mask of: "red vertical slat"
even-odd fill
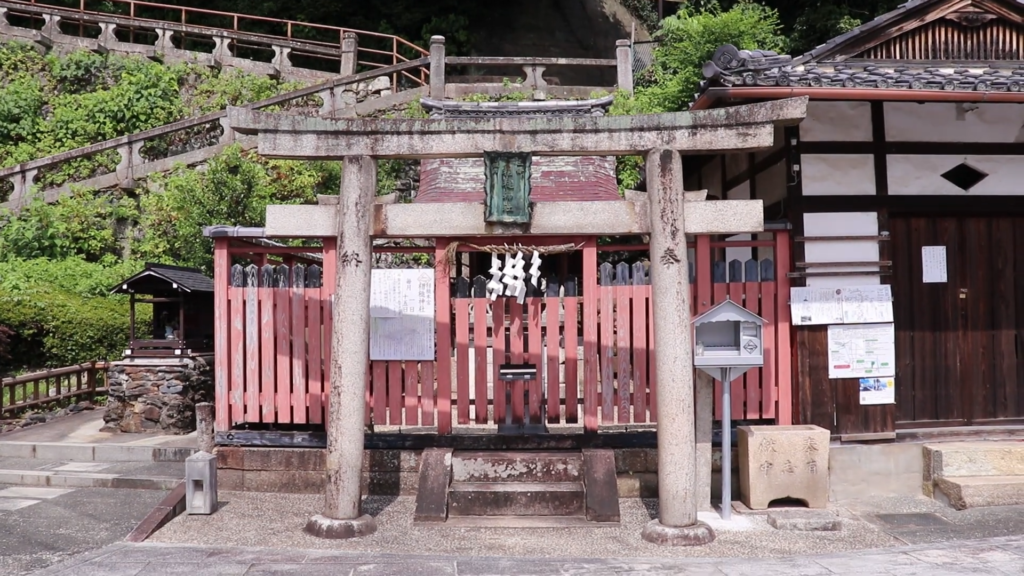
[[[650,391],[650,399],[649,404],[650,420],[652,423],[657,422],[658,405],[657,400],[657,383],[656,360],[656,351],[654,345],[654,332],[656,328],[654,318],[653,293],[652,288],[648,286],[648,293],[650,304],[647,310],[648,341],[650,344],[648,347],[648,379]]]
[[[752,367],[745,375],[745,419],[757,419],[761,417],[762,408],[761,403],[762,396],[761,369]],[[744,284],[745,294],[744,306],[747,310],[759,315],[761,306],[760,291],[761,284],[757,282],[747,282]]]
[[[506,362],[506,330],[505,309],[506,299],[498,297],[492,304],[492,324],[493,342],[492,346],[493,352],[492,366],[493,372],[494,418],[496,424],[505,422],[507,408],[506,403],[506,393],[509,383],[499,380],[499,366]]]
[[[391,425],[402,425],[402,415],[404,382],[402,372],[402,361],[389,361],[386,363],[388,372],[387,381],[388,403],[389,407],[388,412],[388,423]]]
[[[229,290],[230,282],[230,256],[228,252],[229,238],[216,238],[214,254],[215,305],[214,310],[215,340],[215,423],[217,431],[227,431],[230,427],[229,375],[230,357],[229,337],[230,315]],[[11,391],[13,403],[13,387]]]
[[[406,361],[403,366],[405,381],[405,399],[404,424],[410,426],[419,424],[419,394],[418,389],[420,378],[418,361]]]
[[[543,298],[538,297],[526,298],[528,318],[528,348],[529,352],[527,362],[537,367],[537,375],[533,380],[528,382],[529,392],[529,407],[530,423],[541,423],[541,400],[543,383],[541,379],[543,372],[542,332],[542,306]]]
[[[764,282],[760,284],[761,296],[761,314],[765,321],[763,332],[763,341],[764,365],[761,371],[761,418],[775,418],[776,414],[775,404],[777,397],[778,377],[776,372],[778,363],[778,349],[775,308],[776,304],[776,282]]]
[[[635,285],[630,288],[632,292],[632,348],[633,360],[632,365],[634,408],[633,421],[637,423],[647,422],[647,356],[648,352],[647,331],[647,298],[651,288],[647,285]]]
[[[559,296],[545,298],[544,303],[546,318],[546,359],[547,423],[557,423],[561,421],[560,407],[562,394],[560,390],[563,378],[560,372],[560,353],[562,349],[560,334],[561,315]],[[575,346],[575,342],[570,342],[567,335],[565,344],[566,356],[566,376],[568,372],[569,358],[568,351],[570,346]],[[566,410],[567,414],[569,403],[568,396],[570,389],[574,383],[565,378],[566,404]],[[538,362],[538,378],[541,371]],[[568,323],[568,317],[564,320]]]
[[[277,423],[291,423],[291,372],[290,351],[291,338],[290,291],[286,288],[274,287],[275,309],[277,381],[276,385],[277,395]]]
[[[422,425],[427,426],[433,426],[435,421],[434,408],[435,404],[434,399],[435,384],[434,377],[434,362],[421,362],[421,384],[422,396],[421,400],[422,416]]]
[[[615,420],[614,363],[614,288],[609,286],[602,286],[598,289],[600,304],[600,322],[599,327],[601,384],[600,388],[601,402],[601,422],[607,424],[613,424]]]
[[[451,380],[452,376],[451,363],[451,307],[449,273],[446,257],[446,250],[450,241],[438,238],[435,242],[435,296],[436,338],[437,360],[435,368],[435,374],[437,382],[437,422],[439,434],[449,434],[452,429],[451,400]]]
[[[293,390],[292,391],[293,421],[297,424],[303,424],[307,423],[308,402],[306,380],[306,346],[305,285],[305,276],[297,277],[293,269],[293,279],[291,294],[291,317],[292,321],[291,334],[292,345],[291,356]]]
[[[791,247],[789,230],[780,230],[775,232],[775,246],[777,290],[775,303],[778,351],[776,357],[778,363],[777,378],[778,402],[776,424],[781,425],[789,425],[793,424],[792,385],[792,371],[790,311],[788,304],[790,289],[789,273],[791,264]]]
[[[321,295],[324,288],[310,288],[305,291],[306,307],[308,315],[308,383],[307,387],[308,395],[308,405],[309,423],[318,424],[323,423],[322,388],[322,368],[321,359],[323,355],[322,344],[322,334],[323,324],[321,316]]]
[[[722,384],[717,378],[714,382],[714,391],[715,413],[714,418],[718,420],[722,419]],[[715,283],[713,286],[713,305],[726,300],[727,288],[727,284],[723,283]]]
[[[387,361],[373,361],[371,364],[371,379],[373,411],[373,422],[377,425],[384,425],[387,421]]]
[[[231,309],[230,332],[231,366],[230,364],[231,390],[230,402],[231,406],[231,425],[245,421],[244,393],[245,389],[245,352],[244,329],[244,288],[231,287],[229,296]]]
[[[472,300],[474,317],[473,338],[475,373],[474,377],[475,391],[475,423],[486,424],[488,420],[488,369],[487,350],[488,316],[487,312],[488,302],[487,298],[478,296]]]
[[[579,297],[572,296],[563,298],[564,320],[563,324],[565,353],[564,378],[565,392],[565,410],[567,423],[577,423],[579,419],[579,375],[578,371],[579,355],[579,332],[578,328],[579,310]]]
[[[470,299],[457,296],[455,300],[455,342],[456,382],[457,396],[456,401],[458,424],[463,425],[470,423],[470,385],[469,352],[470,347],[469,336]]]
[[[260,331],[258,290],[255,279],[250,277],[246,269],[246,287],[244,291],[245,327],[245,381],[245,421],[250,422],[260,422],[260,388],[261,384],[260,363],[260,345],[259,341]]]
[[[369,367],[366,372],[364,396],[364,402],[365,406],[364,413],[364,425],[369,427],[374,424],[373,405],[372,388],[373,372],[372,363],[368,363]]]
[[[509,334],[510,360],[512,364],[523,364],[524,341],[523,318],[523,305],[514,298],[509,298],[510,330]],[[512,412],[513,422],[518,424],[525,421],[524,380],[514,380],[512,384]]]
[[[615,315],[617,380],[618,418],[618,423],[629,423],[631,419],[631,404],[632,400],[631,387],[632,374],[631,361],[631,319],[632,309],[630,299],[632,292],[632,287],[627,285],[613,287],[616,301],[616,308]]]
[[[261,387],[262,423],[276,423],[276,393],[275,384],[276,380],[275,371],[276,365],[274,321],[274,303],[272,283],[267,283],[258,289],[260,316],[261,375]],[[262,269],[259,280],[263,281]]]
[[[746,375],[734,379],[731,385],[731,398],[732,410],[731,415],[733,419],[740,419],[744,413],[744,406],[746,398],[745,386],[746,384]],[[744,306],[744,284],[741,282],[730,282],[728,285],[729,295],[729,299],[740,306]]]
[[[695,258],[695,264],[696,288],[693,298],[696,304],[698,314],[706,311],[713,306],[712,284],[713,280],[710,235],[700,235],[696,237]]]
[[[333,329],[333,297],[335,293],[337,244],[336,238],[324,238],[323,243],[323,288],[321,292],[322,315],[323,321],[323,333],[322,337],[324,346],[323,361],[323,421],[328,422],[327,413],[329,406],[331,374],[333,370],[332,359]],[[369,401],[367,397],[366,414],[366,423],[370,424],[370,406]],[[369,391],[369,380],[366,387]]]
[[[599,375],[598,342],[598,309],[599,303],[597,267],[597,253],[596,238],[586,240],[583,249],[583,278],[581,283],[583,290],[584,382],[584,431],[595,433],[598,429],[598,397]]]

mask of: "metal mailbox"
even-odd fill
[[[719,368],[746,368],[762,366],[764,359],[762,334],[763,334],[764,319],[730,300],[726,300],[693,319],[695,333],[694,366],[701,369],[716,369],[706,371],[717,378],[720,374]],[[745,371],[741,370],[734,377]]]

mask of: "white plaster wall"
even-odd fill
[[[834,196],[875,195],[874,174],[874,160],[872,155],[830,155],[806,154],[801,157],[802,188],[804,196]]]
[[[813,101],[808,103],[806,119],[799,125],[801,141],[872,141],[872,128],[870,108],[870,102],[844,101],[831,102]]]
[[[962,196],[997,195],[1001,196],[1024,195],[1024,156],[938,156],[916,155],[889,155],[887,159],[888,167],[888,183],[890,195],[955,195]],[[940,176],[944,173],[963,162],[989,175],[968,191],[963,190]]]
[[[894,142],[1024,142],[1024,105],[1004,103],[935,103],[885,102],[884,107],[886,141]]]
[[[878,217],[876,212],[858,212],[856,213],[810,213],[804,215],[804,235],[810,237],[847,236],[877,236],[879,232],[878,225]],[[878,242],[874,240],[853,240],[851,241],[815,241],[805,242],[805,261],[809,263],[820,262],[855,262],[876,261],[880,260]],[[807,278],[807,285],[811,287],[837,287],[880,284],[880,277],[876,274],[862,276],[824,276]],[[878,267],[828,267],[826,268],[806,268],[808,272],[878,271]]]

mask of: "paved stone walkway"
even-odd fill
[[[854,553],[774,559],[551,559],[425,556],[247,548],[227,548],[157,544],[115,544],[37,573],[36,576],[166,576],[171,575],[208,576],[268,576],[273,575],[330,576],[507,576],[588,576],[633,575],[668,576],[940,576],[955,575],[990,576],[1024,576],[1024,537],[1010,537],[867,551]]]

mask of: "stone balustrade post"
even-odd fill
[[[445,97],[445,37],[437,35],[431,37],[429,55],[430,65],[429,98],[442,101]]]
[[[228,144],[233,143],[236,139],[236,133],[231,127],[226,115],[219,119],[219,123],[222,128],[222,133],[219,139],[219,144]]]
[[[44,25],[40,31],[39,39],[39,43],[48,48],[52,48],[54,37],[61,34],[59,27],[61,17],[59,16],[47,14],[43,14],[44,21]]]
[[[116,24],[112,23],[99,23],[101,32],[97,40],[97,44],[98,52],[105,54],[109,52],[114,45],[115,47],[118,42],[113,30],[116,28]]]
[[[288,69],[293,68],[290,59],[291,48],[274,45],[272,46],[275,55],[272,61],[276,74],[279,79],[285,77]]]
[[[354,33],[350,32],[345,32],[342,41],[340,71],[340,76],[349,76],[356,74],[358,59],[358,36]]]
[[[212,54],[214,63],[218,68],[223,68],[232,56],[229,47],[230,38],[223,36],[214,36],[215,47]]]
[[[173,31],[167,29],[157,28],[155,30],[157,37],[155,44],[156,51],[161,54],[165,54],[174,48],[172,40]]]
[[[13,189],[8,201],[11,205],[20,206],[25,204],[31,192],[35,177],[38,173],[38,169],[29,169],[11,176],[10,179],[13,185]]]
[[[617,87],[618,90],[632,94],[634,90],[632,62],[632,48],[629,40],[622,39],[616,42]]]

